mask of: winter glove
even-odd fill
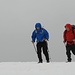
[[[75,43],[75,39],[73,39],[74,45]]]
[[[63,41],[63,43],[66,43],[66,41]]]
[[[34,41],[32,41],[32,44],[34,44]]]
[[[46,42],[49,42],[47,41],[49,40],[45,39]]]

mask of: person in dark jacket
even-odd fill
[[[66,53],[68,62],[71,62],[72,58],[71,57],[71,50],[72,52],[75,56],[75,28],[73,31],[72,26],[71,24],[66,24],[65,26],[65,30],[63,35],[64,41],[65,44],[66,42]]]
[[[43,52],[46,58],[46,61],[49,62],[49,57],[48,50],[48,46],[47,42],[49,38],[49,34],[47,30],[41,27],[41,23],[36,23],[35,25],[35,29],[32,33],[32,41],[33,45],[34,43],[37,38],[37,44],[36,45],[37,49],[37,53],[39,61],[38,63],[42,63],[43,62],[41,52],[43,49]]]

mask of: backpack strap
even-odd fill
[[[72,29],[72,33],[74,34],[74,29]]]
[[[72,32],[75,38],[75,32],[74,31],[75,29],[72,29]]]
[[[72,32],[74,35],[75,25],[72,25]]]

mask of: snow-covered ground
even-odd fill
[[[0,64],[0,75],[75,75],[75,62],[68,63],[62,62],[57,62],[45,63],[45,62],[41,64],[42,63],[38,64],[36,63],[38,62],[3,62],[1,63]]]

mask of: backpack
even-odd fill
[[[75,25],[72,25],[72,33],[74,34]]]

